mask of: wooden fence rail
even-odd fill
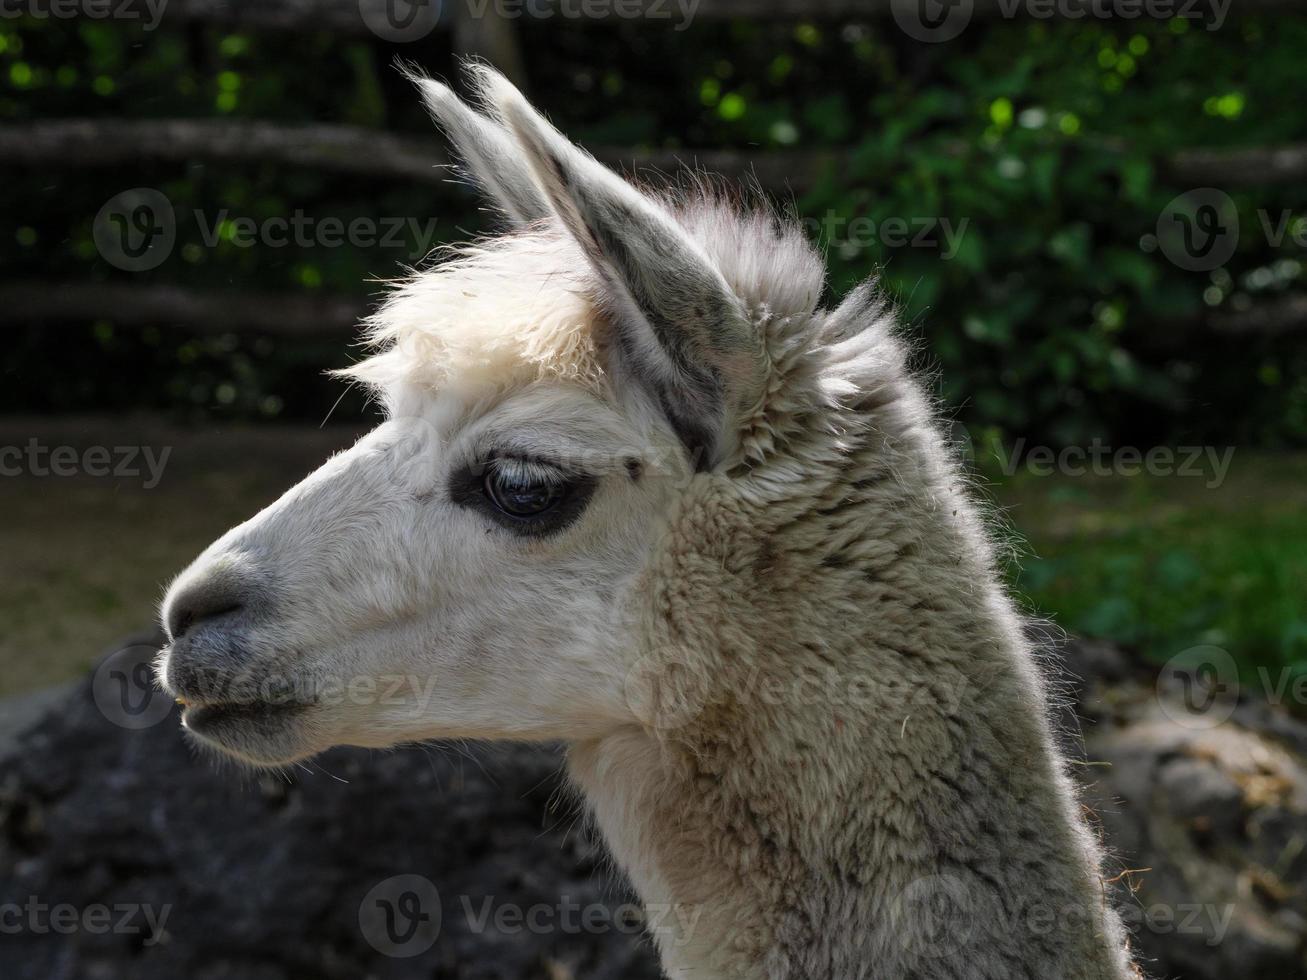
[[[433,182],[447,182],[449,157],[440,138],[404,136],[367,128],[336,124],[290,125],[269,122],[214,119],[156,120],[69,118],[0,125],[0,164],[79,169],[137,163],[146,160],[181,162],[193,160],[232,161],[263,161],[312,167],[329,171]],[[671,172],[688,163],[707,171],[728,176],[755,175],[758,182],[767,187],[807,187],[835,158],[834,152],[768,152],[755,155],[729,150],[648,151],[639,148],[595,148],[595,153],[602,161],[620,167]]]
[[[260,161],[380,178],[441,182],[449,179],[448,157],[440,140],[343,125],[301,125],[219,119],[64,119],[0,124],[0,165],[60,170],[134,164],[143,161]],[[18,282],[0,285],[0,323],[87,321],[105,317],[140,324],[184,324],[196,331],[250,330],[292,336],[343,334],[351,330],[367,307],[360,298],[233,292],[208,293],[170,285],[82,282]],[[903,6],[896,0],[445,0],[437,27],[452,29],[455,52],[485,56],[523,83],[518,24],[549,23],[597,13],[614,19],[741,18],[756,20],[858,21],[889,17]],[[161,19],[255,30],[316,31],[359,36],[374,32],[392,0],[170,0],[157,10]],[[686,165],[730,177],[749,177],[768,189],[803,191],[840,162],[840,151],[647,150],[628,147],[596,148],[598,159],[628,171],[651,170],[674,173]],[[1157,164],[1177,186],[1261,186],[1307,180],[1307,142],[1273,147],[1179,150]],[[1196,326],[1223,333],[1257,335],[1307,329],[1307,296],[1293,295],[1243,313],[1208,313]],[[970,16],[981,19],[1033,17],[1087,18],[1115,9],[1108,0],[970,0]],[[1234,0],[1227,13],[1307,12],[1307,0]],[[145,12],[145,0],[125,0]],[[88,5],[61,8],[84,14]]]
[[[438,182],[448,180],[448,155],[437,137],[415,137],[348,125],[320,124],[296,126],[270,122],[215,119],[159,120],[72,118],[0,125],[0,163],[56,168],[86,168],[162,160],[265,161],[382,177]],[[649,150],[627,147],[597,147],[593,152],[602,161],[627,170],[649,169],[671,173],[688,164],[705,171],[735,177],[750,175],[766,188],[803,190],[840,159],[839,151],[763,151],[755,154],[737,150]],[[1307,180],[1307,143],[1268,147],[1178,150],[1162,163],[1163,172],[1182,186],[1264,186]]]
[[[191,289],[169,285],[73,281],[22,281],[0,285],[0,323],[19,325],[30,323],[83,323],[106,319],[135,325],[182,326],[195,333],[255,333],[294,338],[352,336],[372,303],[361,297]],[[1208,311],[1179,326],[1242,338],[1271,337],[1307,331],[1307,294],[1293,293],[1261,303],[1245,311]]]
[[[12,324],[110,321],[141,326],[182,326],[195,333],[264,333],[277,336],[308,337],[349,336],[369,306],[362,298],[343,296],[318,297],[311,294],[248,292],[238,290],[204,291],[170,285],[75,281],[24,281],[0,284],[0,321]]]
[[[499,18],[523,24],[547,24],[574,18],[667,22],[677,27],[687,19],[717,20],[735,18],[762,20],[853,21],[891,17],[900,0],[597,0],[443,0],[438,27],[456,26],[461,21]],[[369,24],[385,23],[388,0],[170,0],[159,14],[164,21],[199,22],[238,28],[328,32],[345,35],[364,35],[371,31]],[[983,20],[1027,18],[1089,19],[1114,11],[1122,20],[1139,18],[1142,8],[1138,2],[1094,0],[971,0],[970,17]],[[1254,13],[1301,11],[1307,9],[1307,0],[1233,0],[1227,12],[1232,16]],[[1199,9],[1176,0],[1170,5],[1177,15],[1198,16]],[[126,0],[144,11],[144,0]],[[55,1],[41,0],[38,9]],[[1206,5],[1200,11],[1210,17]]]

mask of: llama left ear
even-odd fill
[[[738,299],[712,261],[665,208],[568,141],[527,103],[518,90],[499,74],[483,67],[477,71],[487,104],[498,111],[510,133],[514,134],[547,201],[579,244],[602,281],[615,330],[614,356],[621,369],[654,395],[699,470],[711,469],[728,456],[734,445],[739,418],[759,396],[766,358],[757,334]]]
[[[405,77],[418,87],[428,112],[446,134],[469,176],[484,189],[494,203],[514,225],[524,225],[545,217],[550,213],[549,205],[540,192],[529,170],[523,166],[514,140],[503,128],[467,105],[445,85],[417,73],[416,69],[404,68]]]

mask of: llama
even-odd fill
[[[160,612],[169,640],[157,663],[160,683],[184,705],[183,724],[195,741],[254,765],[281,766],[339,744],[379,747],[436,738],[564,741],[569,774],[615,858],[646,905],[665,975],[683,980],[1040,977],[1120,980],[1138,975],[1100,875],[1101,859],[1052,736],[1045,685],[1016,609],[1000,583],[990,540],[875,283],[863,284],[831,310],[819,306],[825,268],[799,230],[763,206],[744,208],[708,186],[657,195],[620,178],[564,138],[491,68],[471,68],[480,104],[467,104],[439,82],[414,77],[429,111],[509,225],[504,235],[460,248],[394,288],[369,322],[370,355],[343,373],[371,388],[387,419],[263,511],[217,540],[172,584]]]

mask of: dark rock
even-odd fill
[[[290,980],[567,978],[573,976],[634,980],[659,976],[650,948],[618,916],[626,897],[603,864],[602,851],[578,829],[577,809],[560,789],[560,752],[550,748],[417,747],[387,752],[341,749],[283,775],[254,776],[194,755],[183,740],[175,714],[138,732],[118,727],[96,708],[87,682],[22,737],[0,765],[0,906],[18,905],[23,928],[0,938],[0,976],[8,980],[153,980]],[[392,902],[397,927],[427,913],[439,929],[430,948],[404,959],[379,950],[410,952],[422,945],[390,947],[379,901]],[[432,896],[413,906],[406,888],[387,890],[383,883],[399,875],[428,880]],[[533,929],[520,918],[535,905],[546,928]],[[577,909],[597,906],[590,931]],[[70,922],[51,920],[52,906],[60,906]]]
[[[650,948],[622,913],[629,896],[613,881],[602,848],[578,829],[577,809],[561,786],[559,751],[550,748],[425,746],[389,752],[337,750],[282,775],[255,775],[191,754],[172,713],[140,731],[119,726],[98,708],[88,681],[0,752],[0,902],[21,908],[23,929],[0,937],[0,976],[7,980],[175,980],[401,980],[568,980],[653,980],[658,974]],[[1084,733],[1086,751],[1071,754],[1108,845],[1115,894],[1149,975],[1174,980],[1291,980],[1307,976],[1307,726],[1280,709],[1242,695],[1205,716],[1187,703],[1185,686],[1113,646],[1072,642],[1062,649],[1061,728]],[[106,907],[122,928],[95,929],[88,915]],[[63,904],[74,928],[52,930],[49,907]],[[599,927],[584,928],[583,908],[597,909]],[[139,704],[146,717],[168,707]]]
[[[1293,980],[1307,976],[1307,767],[1307,726],[1279,707],[1258,700],[1232,682],[1218,698],[1197,697],[1182,678],[1138,664],[1124,671],[1117,663],[1100,679],[1088,672],[1074,709],[1083,724],[1089,775],[1084,780],[1111,853],[1108,877],[1116,877],[1116,903],[1123,909],[1142,963],[1150,976],[1194,980]],[[1070,645],[1068,657],[1077,657],[1079,644]]]

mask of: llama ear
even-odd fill
[[[528,224],[545,217],[551,212],[516,144],[502,126],[473,110],[445,85],[406,69],[405,76],[418,87],[425,105],[432,118],[448,137],[469,176],[490,196],[498,208],[516,225]]]
[[[564,138],[528,104],[515,87],[495,71],[480,66],[476,70],[487,105],[498,111],[518,143],[553,211],[580,246],[600,278],[613,320],[615,365],[653,394],[699,470],[711,469],[731,453],[740,414],[750,408],[761,390],[765,355],[741,303],[707,254],[682,228],[669,211]]]

